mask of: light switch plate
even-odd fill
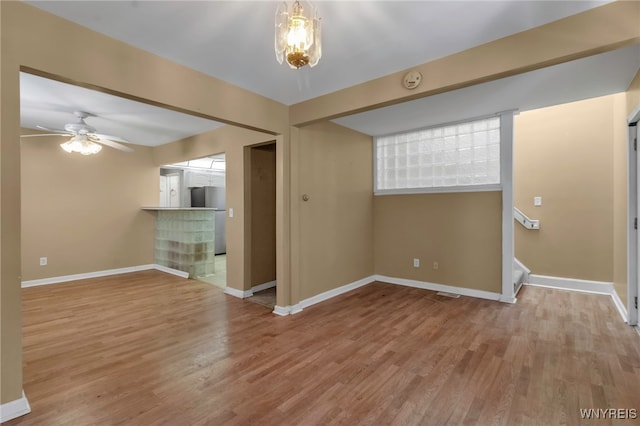
[[[534,198],[534,206],[541,206],[542,204],[542,198],[541,196],[537,196],[535,197]]]
[[[229,217],[232,218],[234,214],[233,209],[234,208],[229,208]]]

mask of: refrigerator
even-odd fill
[[[191,188],[191,207],[204,207],[217,209],[215,212],[215,255],[226,253],[226,216],[225,193],[225,187],[208,186]]]

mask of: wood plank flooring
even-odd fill
[[[225,295],[219,288],[193,280],[183,280],[154,270],[123,275],[24,289],[24,389],[34,411],[6,425],[440,425],[444,424],[515,425],[639,424],[639,420],[581,420],[579,408],[609,408],[640,409],[640,336],[622,321],[608,297],[530,287],[523,288],[515,305],[462,297],[455,299],[438,296],[433,292],[376,282],[288,317],[277,317],[264,307]]]

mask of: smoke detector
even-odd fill
[[[421,76],[420,72],[413,70],[415,71],[410,71],[405,74],[403,78],[402,83],[405,88],[410,90],[415,88],[418,87],[422,79],[422,74]]]

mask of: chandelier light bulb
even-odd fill
[[[317,64],[321,56],[320,20],[314,7],[308,2],[295,1],[290,9],[284,1],[277,9],[275,23],[275,48],[276,58],[279,63],[283,62],[285,58],[289,66],[294,69],[298,69],[306,65],[312,67]]]

